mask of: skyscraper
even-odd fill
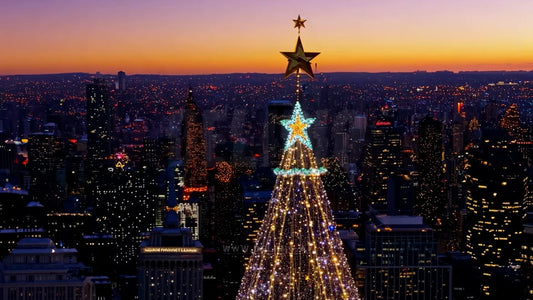
[[[192,89],[190,88],[188,93],[188,97],[186,101],[185,114],[183,121],[182,138],[182,156],[184,160],[184,179],[183,198],[179,200],[191,206],[191,211],[183,210],[178,214],[185,214],[191,222],[185,226],[191,228],[194,239],[200,239],[205,242],[209,239],[211,205],[208,198],[207,187],[207,171],[206,148],[202,115],[195,103],[193,97]],[[192,211],[200,211],[199,215],[193,219]]]
[[[386,211],[388,206],[386,200],[388,179],[390,176],[397,175],[402,173],[401,146],[401,136],[398,128],[394,127],[390,120],[377,120],[372,126],[367,127],[367,144],[364,151],[362,171],[362,180],[366,191],[363,195],[363,202],[362,209],[365,210],[370,206],[379,211]]]
[[[428,116],[419,123],[418,134],[418,143],[417,152],[418,168],[419,174],[417,195],[415,205],[415,214],[423,217],[425,223],[434,229],[441,230],[448,223],[449,219],[448,215],[449,207],[446,202],[444,191],[443,178],[443,164],[442,123],[439,121]]]
[[[482,133],[482,138],[479,146],[472,146],[467,150],[466,177],[466,203],[467,209],[466,242],[467,253],[471,255],[477,265],[481,267],[482,275],[482,292],[484,296],[490,296],[493,292],[494,286],[490,285],[491,274],[495,268],[506,267],[511,263],[517,263],[520,259],[519,249],[521,245],[520,236],[523,232],[522,225],[522,219],[525,214],[523,205],[525,194],[525,184],[527,176],[524,170],[524,165],[515,144],[509,142],[509,137],[506,132],[500,129],[485,129]]]
[[[94,83],[86,85],[86,112],[87,140],[87,161],[91,169],[95,168],[112,153],[112,115],[110,99],[108,88],[103,79],[94,79]]]
[[[123,71],[119,71],[117,74],[117,80],[115,83],[115,88],[120,92],[125,92],[126,88],[126,73]]]
[[[178,218],[178,205],[175,197],[169,197],[167,201],[166,214],[163,226],[155,228],[151,231],[149,239],[142,242],[140,248],[138,272],[139,288],[139,299],[202,299],[203,265],[202,246],[200,242],[193,239],[190,229],[181,227]]]

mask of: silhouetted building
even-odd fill
[[[119,71],[117,74],[117,78],[115,84],[115,89],[119,91],[120,92],[125,92],[126,90],[126,73],[123,71]]]
[[[0,298],[5,300],[26,299],[95,299],[95,287],[91,277],[87,276],[88,269],[82,264],[77,261],[77,249],[56,248],[52,240],[45,238],[24,238],[18,242],[17,247],[11,251],[9,255],[3,259],[0,269]]]

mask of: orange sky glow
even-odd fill
[[[464,70],[533,70],[533,20],[530,16],[533,6],[531,1],[462,0],[440,1],[391,0],[369,1],[341,0],[326,1],[312,0],[305,1],[213,0],[184,1],[164,0],[154,1],[98,0],[86,2],[59,0],[42,1],[30,0],[26,1],[9,1],[0,12],[0,75],[75,72],[90,72],[115,73],[121,69],[129,74],[203,74],[244,72],[283,73],[287,60],[278,52],[294,50],[297,34],[292,22],[299,14],[307,20],[300,33],[305,50],[322,52],[312,62],[317,64],[317,72],[356,72]]]

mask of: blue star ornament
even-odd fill
[[[289,131],[289,135],[285,145],[285,151],[297,141],[299,141],[310,149],[312,149],[311,143],[307,133],[307,129],[315,120],[315,118],[305,118],[301,109],[300,103],[296,102],[294,110],[290,120],[281,120],[281,124]]]

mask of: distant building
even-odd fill
[[[117,74],[117,78],[115,84],[115,89],[119,91],[120,92],[125,92],[126,90],[126,73],[123,71],[119,71]]]
[[[84,275],[88,271],[86,267],[77,261],[77,249],[56,248],[52,240],[45,238],[24,238],[18,242],[17,247],[11,251],[9,255],[3,259],[0,269],[0,298],[5,300],[26,299],[67,299],[82,300],[95,298],[95,286],[90,276]]]
[[[372,217],[371,221],[366,225],[365,248],[365,258],[363,264],[357,266],[358,271],[364,271],[364,276],[359,277],[365,280],[362,294],[365,300],[386,299],[452,299],[452,280],[451,265],[440,265],[437,259],[437,252],[436,241],[433,235],[433,230],[422,222],[422,217],[414,216],[399,216],[377,215]]]

